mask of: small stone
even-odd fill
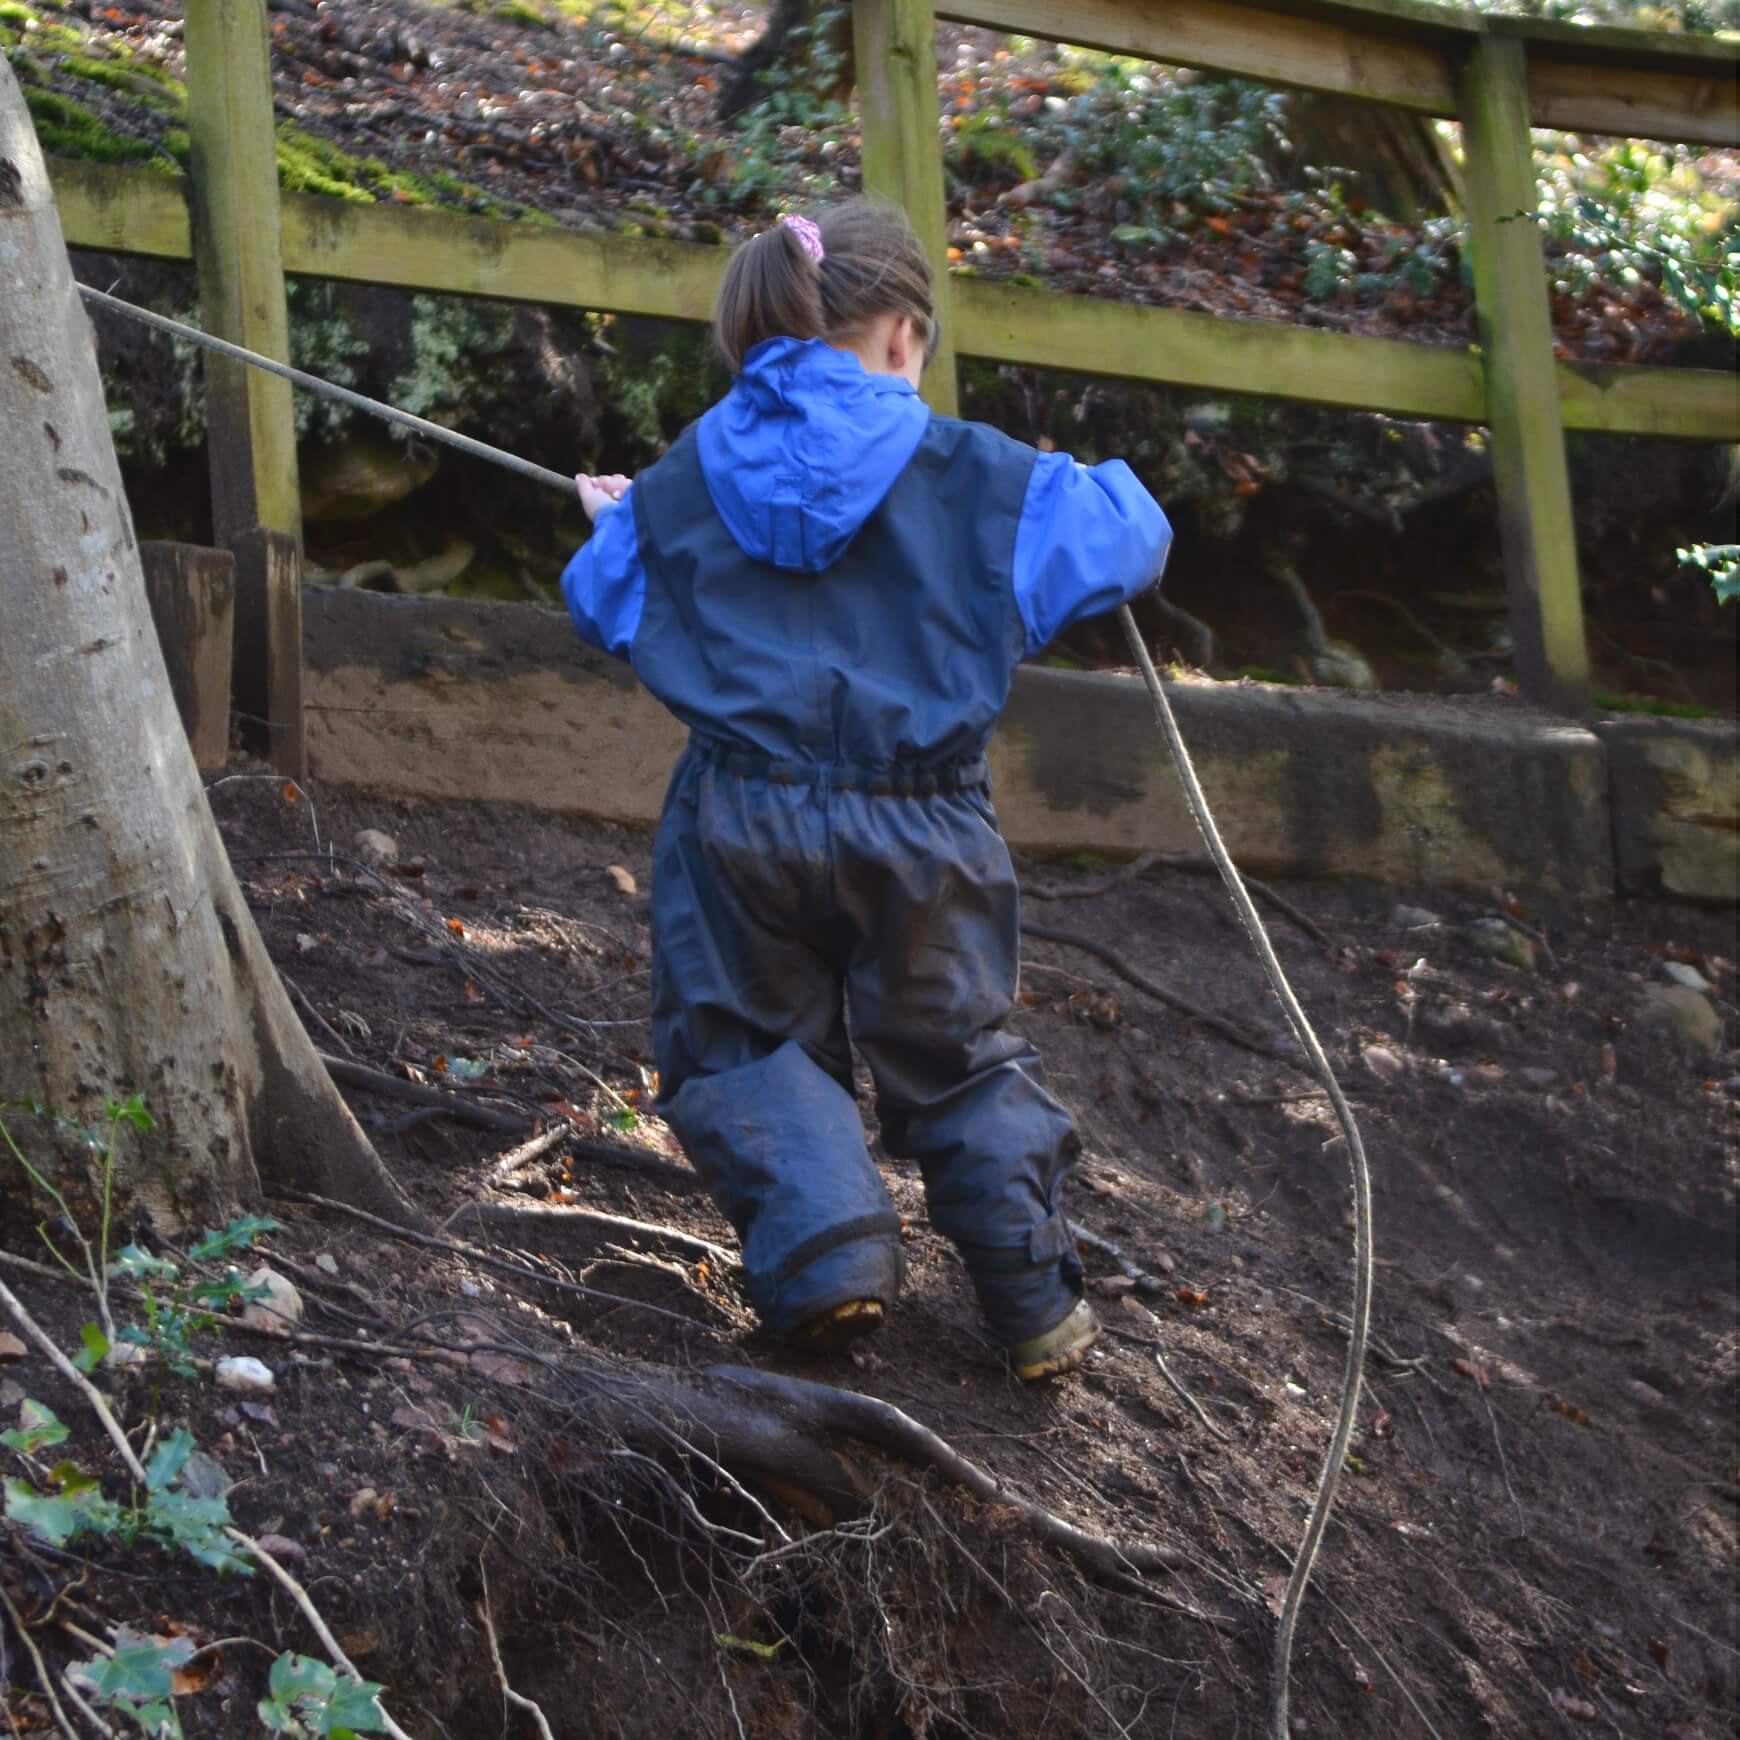
[[[248,1302],[240,1313],[240,1321],[245,1325],[275,1336],[287,1336],[302,1319],[305,1310],[300,1294],[291,1282],[268,1266],[261,1265],[243,1283],[250,1289],[265,1289],[263,1295]]]
[[[267,1534],[259,1537],[259,1545],[276,1559],[305,1560],[307,1556],[306,1549],[299,1543],[281,1534]]]
[[[1717,1011],[1701,993],[1677,985],[1651,987],[1644,993],[1635,1017],[1637,1026],[1671,1041],[1686,1051],[1699,1054],[1719,1051],[1722,1041],[1722,1021]]]
[[[1661,970],[1662,977],[1670,983],[1698,993],[1710,993],[1715,987],[1694,967],[1685,963],[1670,960],[1662,963]]]
[[[1556,1085],[1561,1077],[1557,1070],[1542,1066],[1530,1066],[1518,1069],[1517,1074],[1519,1081],[1531,1088],[1544,1091]]]
[[[1371,1045],[1364,1048],[1361,1055],[1364,1062],[1374,1075],[1387,1082],[1397,1081],[1406,1071],[1406,1062],[1393,1051],[1381,1045]]]
[[[244,1356],[223,1358],[217,1362],[213,1372],[219,1388],[250,1394],[270,1394],[275,1388],[275,1377],[270,1368],[258,1359]]]
[[[1156,1255],[1152,1260],[1156,1272],[1165,1275],[1172,1275],[1176,1269],[1176,1261],[1168,1254],[1163,1252]]]
[[[1397,904],[1390,913],[1389,922],[1392,927],[1407,930],[1418,930],[1440,925],[1443,921],[1441,916],[1427,909],[1404,904]]]
[[[364,828],[353,837],[353,848],[358,856],[366,863],[377,866],[391,864],[397,861],[400,855],[399,845],[393,837],[380,830]]]
[[[355,1492],[349,1502],[349,1512],[352,1517],[361,1518],[374,1512],[379,1502],[379,1495],[373,1487],[364,1487]]]
[[[1623,1392],[1639,1405],[1647,1409],[1655,1409],[1666,1405],[1666,1398],[1660,1390],[1639,1379],[1627,1379],[1621,1385]]]
[[[1534,971],[1536,964],[1536,950],[1533,942],[1500,919],[1479,919],[1460,927],[1459,935],[1478,954],[1525,971]]]
[[[26,1358],[28,1351],[26,1345],[21,1339],[9,1332],[0,1332],[0,1360],[12,1361]]]
[[[339,1266],[336,1260],[330,1253],[322,1252],[315,1257],[315,1265],[324,1273],[334,1276],[338,1274]]]
[[[16,1407],[26,1399],[26,1392],[21,1385],[10,1379],[0,1380],[0,1410],[10,1410]]]
[[[638,885],[632,873],[621,865],[612,865],[607,867],[606,873],[621,894],[632,897],[638,893]]]
[[[1097,1277],[1090,1284],[1093,1291],[1101,1296],[1114,1297],[1133,1292],[1137,1284],[1135,1280],[1125,1275]]]

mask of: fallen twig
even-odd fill
[[[487,1573],[480,1558],[479,1567],[483,1593],[479,1611],[492,1663],[505,1700],[509,1703],[528,1712],[536,1724],[542,1740],[554,1740],[553,1733],[541,1707],[533,1700],[517,1692],[508,1681],[491,1613]]]
[[[660,1316],[689,1327],[696,1327],[692,1319],[652,1303],[613,1294],[501,1258],[475,1246],[423,1233],[330,1198],[275,1185],[276,1194],[354,1218],[402,1240],[453,1253],[523,1279],[618,1308],[629,1308]]]
[[[4,1586],[0,1584],[0,1603],[31,1660],[46,1699],[61,1731],[67,1740],[81,1740],[60,1702],[45,1662],[16,1607],[6,1592]]]
[[[502,1154],[489,1169],[484,1181],[491,1185],[503,1183],[553,1150],[561,1146],[578,1132],[578,1126],[571,1120],[561,1118],[540,1134]],[[450,1225],[453,1218],[464,1211],[463,1207],[442,1226]]]
[[[1212,858],[1206,855],[1156,852],[1141,855],[1099,882],[1086,887],[1035,883],[1022,880],[1021,897],[1052,901],[1062,901],[1095,898],[1160,868],[1195,874],[1215,874],[1218,868]],[[1270,885],[1244,874],[1245,886],[1283,915],[1320,946],[1332,949],[1334,940],[1315,921]]]
[[[1178,1397],[1188,1406],[1208,1432],[1221,1443],[1232,1443],[1231,1436],[1213,1422],[1195,1398],[1174,1375],[1167,1366],[1161,1349],[1157,1345],[1151,1349],[1156,1365],[1162,1376]]]
[[[358,1684],[364,1683],[364,1677],[347,1656],[307,1592],[292,1574],[259,1542],[233,1526],[225,1526],[223,1533],[250,1554],[287,1592],[309,1622],[334,1665],[345,1677]],[[404,1731],[377,1701],[376,1706],[385,1731],[396,1740],[410,1740]]]
[[[294,1002],[348,1058],[354,1058],[354,1050],[348,1041],[324,1016],[295,981],[280,969],[279,976]]]
[[[335,1083],[380,1095],[397,1098],[439,1110],[456,1121],[481,1129],[518,1134],[523,1133],[529,1121],[525,1115],[503,1111],[480,1104],[448,1091],[403,1079],[347,1059],[321,1054],[320,1060]]]
[[[1164,1295],[1172,1291],[1164,1281],[1141,1268],[1113,1241],[1090,1231],[1078,1222],[1072,1220],[1066,1223],[1069,1234],[1078,1243],[1106,1257],[1121,1274],[1135,1283],[1139,1291],[1157,1296]]]
[[[19,1299],[4,1283],[0,1281],[0,1302],[62,1375],[78,1389],[93,1409],[118,1451],[130,1474],[143,1486],[148,1484],[145,1469],[103,1396],[83,1373],[79,1371],[39,1325]]]
[[[735,1253],[711,1240],[673,1227],[621,1217],[598,1210],[569,1206],[543,1207],[506,1203],[470,1202],[458,1210],[447,1225],[467,1214],[499,1235],[525,1235],[540,1241],[539,1249],[569,1230],[654,1241],[681,1252],[694,1261],[706,1261],[718,1267],[736,1265]]]
[[[1224,1018],[1200,1007],[1143,974],[1123,959],[1116,951],[1092,938],[1035,924],[1023,920],[1022,936],[1079,949],[1101,960],[1135,987],[1162,1004],[1200,1023],[1238,1046],[1266,1057],[1292,1061],[1292,1057],[1272,1040],[1252,1033]]]

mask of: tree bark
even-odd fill
[[[255,1198],[263,1174],[420,1222],[330,1083],[267,956],[231,871],[179,720],[151,616],[86,317],[75,290],[39,147],[12,71],[0,62],[0,427],[6,431],[6,473],[0,485],[0,1067],[0,1103],[25,1096],[80,1124],[99,1120],[106,1100],[142,1094],[158,1128],[126,1139],[117,1158],[116,1197],[163,1230],[181,1229]],[[43,1161],[89,1166],[74,1143],[46,1119],[18,1132]]]

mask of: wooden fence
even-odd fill
[[[957,409],[955,355],[1488,426],[1519,676],[1526,695],[1573,715],[1587,708],[1589,679],[1564,441],[1565,430],[1740,441],[1740,387],[1731,373],[1556,362],[1541,236],[1535,223],[1510,221],[1538,203],[1530,126],[1728,145],[1740,144],[1740,51],[1730,42],[1462,14],[1412,0],[855,0],[854,12],[865,186],[906,208],[938,271],[946,345],[927,377],[926,396],[939,412]],[[944,184],[933,38],[938,17],[1461,120],[1480,347],[1459,351],[1030,290],[946,275]],[[50,166],[68,245],[196,261],[207,328],[273,357],[287,357],[284,274],[690,320],[706,319],[725,256],[717,247],[586,234],[278,192],[264,0],[186,0],[190,173],[185,180],[64,160]],[[295,448],[287,383],[208,358],[211,469],[217,538],[235,549],[251,526],[298,534]],[[238,567],[238,631],[250,589]]]

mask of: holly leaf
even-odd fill
[[[146,1522],[151,1533],[165,1544],[177,1548],[205,1567],[223,1573],[250,1575],[253,1568],[222,1531],[231,1519],[225,1497],[197,1498],[183,1491],[152,1493],[146,1508]]]
[[[109,1268],[110,1276],[129,1280],[172,1279],[177,1273],[177,1265],[171,1261],[155,1256],[136,1244],[129,1244],[119,1251]]]
[[[247,1215],[234,1218],[221,1230],[210,1231],[190,1248],[188,1255],[195,1260],[206,1260],[240,1250],[250,1249],[255,1238],[261,1234],[281,1227],[282,1223],[271,1217]]]
[[[7,1518],[34,1532],[51,1546],[61,1547],[81,1532],[110,1533],[119,1519],[115,1506],[103,1496],[96,1482],[65,1463],[56,1472],[63,1490],[53,1495],[41,1493],[27,1481],[10,1477],[4,1480],[4,1508]]]
[[[18,1428],[0,1433],[0,1444],[26,1454],[64,1442],[68,1435],[68,1429],[45,1405],[27,1397],[20,1405],[20,1423]]]
[[[154,1494],[162,1492],[169,1487],[180,1473],[194,1447],[194,1440],[190,1432],[183,1427],[162,1440],[156,1447],[146,1465],[146,1483],[148,1491]]]

